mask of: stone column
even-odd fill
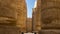
[[[32,32],[32,18],[27,18],[27,30],[28,34],[30,32]]]
[[[59,34],[60,32],[60,0],[41,0],[41,8],[40,7],[41,11],[41,22],[42,20],[41,24],[42,22],[40,34]],[[40,0],[39,0],[39,1],[40,1]]]
[[[25,0],[17,0],[17,27],[19,27],[21,31],[22,32],[26,32],[26,25],[27,13],[27,9],[26,5]]]
[[[6,24],[5,23],[7,24],[12,23],[12,24],[16,22],[17,17],[16,10],[16,0],[0,0],[0,21],[1,25],[2,23]]]
[[[41,19],[40,21],[41,14],[40,16],[41,12],[40,14],[41,9],[39,9],[40,7],[39,8],[40,5],[38,3],[41,1],[37,2],[37,6],[36,8],[33,8],[32,20],[33,25],[32,23],[33,27],[33,32],[34,32],[38,33],[41,29]],[[37,1],[38,1],[39,0],[37,0]]]
[[[17,19],[17,0],[0,0],[0,34],[20,34],[20,30],[19,29],[16,25],[17,21],[16,23]]]

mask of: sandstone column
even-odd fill
[[[32,32],[32,18],[27,18],[27,24],[26,22],[27,26],[27,32]]]
[[[0,0],[0,23],[8,23],[6,24],[11,23],[15,23],[15,22],[17,18],[15,17],[17,17],[16,12],[16,0]]]
[[[25,0],[17,0],[17,26],[20,28],[21,32],[26,32],[26,25],[27,13],[27,9],[26,5]]]
[[[41,4],[39,3],[37,4],[39,4],[41,8],[38,8],[42,10],[40,12],[41,14],[41,19],[42,23],[41,21],[42,25],[41,23],[41,29],[40,34],[59,34],[60,32],[60,0],[41,0]],[[37,1],[39,2],[40,0]],[[39,7],[39,6],[38,5],[38,7]]]
[[[40,9],[38,9],[38,7],[39,5],[37,1],[37,4],[36,4],[37,6],[33,8],[32,21],[33,24],[32,25],[33,25],[33,32],[37,32],[41,30],[41,20],[40,20],[41,15],[40,14],[42,14],[40,13]],[[38,0],[37,0],[38,1]]]
[[[20,28],[16,27],[17,16],[17,12],[16,9],[17,11],[16,6],[16,0],[0,0],[0,34],[19,34],[19,29]]]

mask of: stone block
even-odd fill
[[[15,26],[10,26],[0,25],[0,34],[20,34],[20,32],[19,28],[18,28]]]
[[[60,29],[44,29],[46,30],[42,30],[38,33],[41,34],[60,34]]]

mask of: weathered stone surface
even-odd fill
[[[38,10],[37,12],[37,7],[35,8],[33,8],[32,20],[33,32],[39,31],[41,28],[41,27],[40,24],[41,26],[40,21],[40,16]]]
[[[33,26],[33,32],[39,32],[37,31],[41,30],[41,11],[40,13],[41,9],[41,0],[36,0],[37,2],[36,6],[37,7],[33,8],[32,20]]]
[[[16,13],[16,9],[17,11],[16,6],[16,0],[0,0],[0,23],[14,23],[12,22],[16,21],[17,14]]]
[[[41,16],[42,24],[42,28],[48,27],[46,28],[60,28],[60,1],[58,0],[42,0],[41,3]]]
[[[20,34],[20,31],[18,27],[14,26],[12,26],[0,25],[0,34]]]
[[[42,30],[38,33],[41,34],[60,34],[60,30],[58,29],[45,29],[47,30]]]
[[[27,18],[27,24],[26,22],[27,32],[32,32],[32,18]]]
[[[16,16],[16,0],[3,0],[5,1],[1,0],[0,1],[0,17],[6,17],[15,18]]]
[[[38,0],[37,7],[37,13],[36,11],[37,15],[37,19],[40,17],[41,19],[40,18],[41,23],[40,21],[41,24],[41,32],[40,30],[39,34],[60,34],[60,0]],[[39,20],[36,21],[40,22],[39,21]],[[41,16],[39,16],[39,15],[40,15]]]
[[[22,29],[19,31],[26,32],[26,19],[27,15],[26,8],[25,0],[0,0],[0,25],[5,25],[9,27],[8,28],[10,27],[8,26],[16,26],[20,28]],[[12,30],[14,30],[13,32],[13,34],[14,34],[14,32],[15,30],[13,28]],[[7,30],[9,31],[10,29]],[[4,27],[5,27],[6,26],[4,26]],[[13,27],[11,27],[11,28],[12,28]],[[3,31],[4,31],[4,30],[3,29]],[[9,32],[9,34],[10,34],[10,33]]]
[[[25,0],[17,0],[17,24],[16,22],[18,28],[19,27],[21,30],[21,32],[26,32],[26,25],[27,13],[27,9],[26,5]]]

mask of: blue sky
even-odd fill
[[[26,0],[27,6],[27,17],[32,18],[32,9],[34,6],[35,0]]]

